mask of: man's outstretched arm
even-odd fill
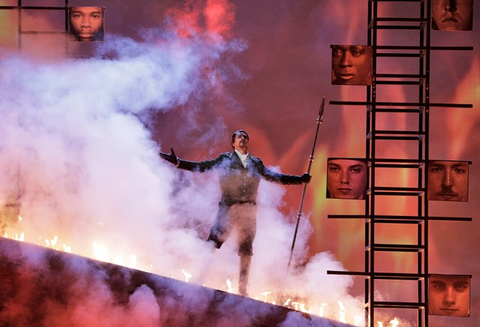
[[[309,174],[305,172],[303,175],[291,175],[281,174],[280,181],[283,184],[300,184],[309,183],[311,180],[312,176]]]
[[[173,148],[171,148],[171,153],[165,153],[161,152],[159,153],[162,158],[176,166],[177,168],[192,171],[196,171],[203,172],[209,170],[213,168],[221,162],[226,154],[222,154],[217,158],[212,160],[196,162],[197,161],[191,161],[179,159],[174,152]]]
[[[165,153],[161,152],[159,153],[162,158],[171,163],[177,167],[178,167],[180,162],[173,149],[172,147],[171,149],[171,153]]]
[[[311,179],[311,174],[305,173],[302,175],[291,175],[275,172],[268,168],[264,166],[263,162],[260,159],[256,158],[256,164],[258,165],[261,175],[269,181],[271,181],[287,185],[309,183]]]

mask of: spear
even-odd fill
[[[290,255],[288,263],[286,275],[282,292],[282,297],[283,299],[283,294],[290,267],[297,236],[300,220],[302,216],[302,211],[305,197],[308,183],[305,183],[300,204],[299,210],[297,214],[297,218],[295,230],[290,252]],[[323,117],[325,101],[325,97],[323,97],[322,101],[316,121],[316,130],[312,149],[311,154],[309,158],[309,161],[307,173],[310,174],[311,169],[314,157],[314,153],[315,151],[318,134],[321,123],[323,123]]]

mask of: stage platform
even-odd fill
[[[173,327],[186,326],[226,327],[259,326],[303,326],[346,327],[350,325],[296,311],[288,308],[170,278],[91,259],[39,246],[0,237],[0,326],[47,326],[51,327],[104,326],[163,326]]]

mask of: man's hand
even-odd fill
[[[301,177],[302,184],[303,183],[309,183],[311,180],[312,176],[309,174],[305,172]]]
[[[171,154],[165,153],[159,152],[161,153],[159,153],[162,158],[176,166],[179,164],[179,161],[172,147],[171,149]]]

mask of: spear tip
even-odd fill
[[[322,120],[323,120],[324,109],[325,103],[325,96],[323,96],[322,102],[320,108],[318,117],[319,115],[321,121]]]

